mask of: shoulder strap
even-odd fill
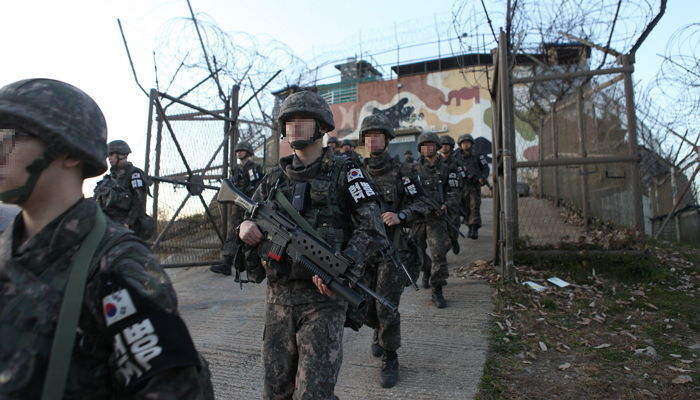
[[[320,241],[325,244],[326,243],[321,236],[298,212],[280,190],[275,190],[275,199],[279,204],[288,214],[300,227]]]
[[[81,245],[73,261],[61,304],[57,326],[52,343],[48,366],[42,392],[41,400],[59,400],[63,398],[79,317],[81,312],[86,281],[93,256],[106,230],[106,217],[99,207],[97,206],[94,225],[86,238]]]

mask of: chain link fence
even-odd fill
[[[219,180],[225,175],[225,132],[228,122],[194,110],[178,102],[167,106],[168,102],[155,98],[154,105],[156,117],[152,119],[150,145],[148,150],[149,164],[148,174],[153,176],[152,196],[149,200],[149,206],[156,221],[156,232],[153,243],[153,249],[164,265],[193,264],[219,259],[219,252],[225,235],[223,209],[215,200],[216,192],[213,188],[219,185]],[[164,116],[157,110],[164,107]]]

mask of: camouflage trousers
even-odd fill
[[[263,399],[270,400],[294,399],[292,400],[327,400],[338,399],[333,393],[342,361],[342,341],[344,326],[346,304],[333,301],[331,302],[290,305],[267,304],[265,325],[263,337],[264,392]]]
[[[236,231],[239,225],[243,222],[245,215],[243,209],[235,205],[231,205],[231,212],[229,216],[227,235],[221,252],[222,256],[233,256],[235,252],[235,237],[237,233]]]
[[[375,329],[374,334],[374,341],[386,350],[395,351],[400,347],[401,343],[400,320],[400,314],[392,312],[386,307],[378,303],[375,299],[370,297],[367,302],[367,313],[366,324]],[[391,262],[380,262],[371,276],[370,287],[398,307],[403,290],[407,279],[403,276],[403,272],[398,270]]]
[[[481,228],[481,218],[480,214],[481,198],[481,189],[480,185],[468,184],[463,194],[463,200],[464,220],[466,225],[476,225]]]
[[[433,288],[446,285],[449,274],[447,266],[446,255],[450,248],[450,243],[447,223],[441,218],[435,216],[428,219],[424,219],[415,223],[412,229],[412,234],[417,245],[421,251],[422,256],[422,270],[424,274],[430,274],[430,284]],[[426,254],[429,248],[430,255]]]

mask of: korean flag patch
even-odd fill
[[[132,174],[131,179],[131,183],[133,188],[139,188],[144,186],[143,184],[143,180],[141,174],[137,172],[136,172]]]
[[[347,173],[347,181],[350,182],[356,179],[364,178],[362,171],[358,168],[353,168],[355,169],[350,169]]]
[[[103,312],[106,324],[108,326],[136,313],[136,309],[127,289],[122,289],[104,297],[102,301],[103,305]]]

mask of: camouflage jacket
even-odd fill
[[[458,185],[454,187],[460,190],[464,187],[466,175],[464,165],[464,161],[457,157],[456,153],[453,151],[448,153],[447,157],[441,157],[442,162],[447,165],[451,172],[456,172],[458,176],[454,182],[450,181],[451,186]]]
[[[88,278],[65,390],[64,399],[207,399],[212,397],[207,366],[194,347],[185,324],[177,313],[177,300],[171,283],[148,248],[120,224],[109,221]],[[68,270],[79,247],[93,226],[97,204],[84,198],[23,243],[24,225],[21,213],[0,237],[0,329],[3,339],[0,343],[0,399],[38,399],[43,386],[51,343],[56,327]]]
[[[323,155],[316,161],[305,167],[294,155],[280,159],[280,163],[267,174],[253,196],[253,200],[262,201],[272,197],[275,190],[279,190],[294,204],[295,193],[301,193],[301,197],[306,197],[305,206],[299,207],[299,212],[329,245],[344,253],[358,263],[362,263],[367,256],[381,249],[387,238],[381,218],[379,199],[375,189],[366,178],[363,171],[350,160],[343,157],[334,157],[331,150],[325,147]],[[261,271],[268,279],[267,303],[291,305],[333,301],[343,301],[339,296],[331,297],[320,294],[311,279],[311,275],[304,267],[294,264],[290,259],[284,259],[280,262],[270,259],[267,254],[271,243],[266,240],[257,246],[258,254],[263,261],[264,271]],[[253,278],[259,281],[264,277],[258,276]]]
[[[401,212],[405,214],[407,218],[401,223],[409,223],[418,218],[428,213],[429,209],[424,202],[415,201],[424,195],[421,187],[418,183],[409,165],[401,163],[397,157],[392,158],[389,154],[385,152],[381,156],[365,158],[365,168],[368,172],[373,182],[378,188],[382,198],[382,212],[389,211],[397,213]]]
[[[478,185],[478,179],[487,180],[490,170],[487,159],[484,155],[471,151],[465,152],[459,149],[454,152],[454,156],[463,167],[465,183],[471,185]]]
[[[448,209],[452,208],[457,209],[460,203],[461,190],[460,177],[458,171],[444,162],[439,155],[436,155],[434,163],[431,163],[422,156],[417,163],[410,166],[414,174],[417,178],[426,195],[432,199],[440,205],[447,205]]]
[[[251,160],[250,160],[244,165],[238,164],[231,169],[231,178],[236,187],[245,193],[249,197],[253,195],[264,174],[260,165]]]
[[[112,168],[109,175],[105,175],[101,181],[96,186],[94,191],[95,199],[109,217],[115,221],[124,224],[133,229],[138,218],[146,214],[146,203],[148,191],[148,183],[147,178],[144,172],[136,167],[131,163],[127,162],[124,168]]]

